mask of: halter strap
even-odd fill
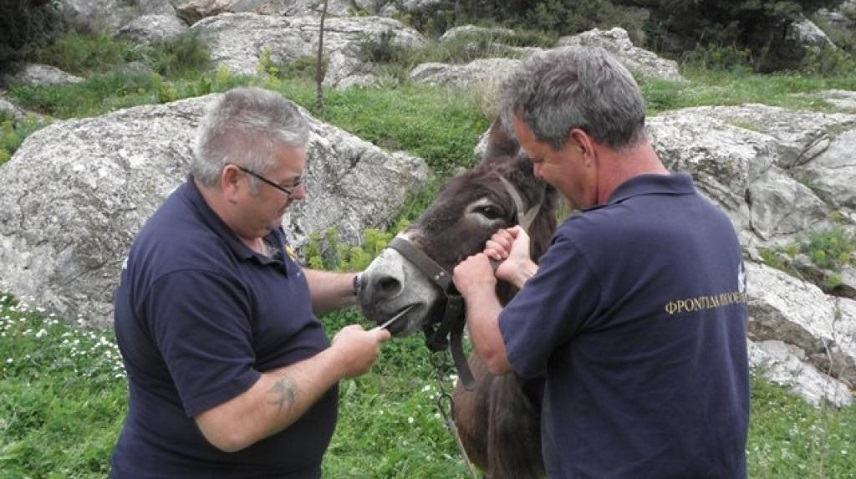
[[[503,176],[499,174],[499,177],[502,183],[515,205],[516,210],[517,222],[525,232],[527,231],[538,214],[545,198],[543,194],[539,200],[540,201],[524,212],[525,204],[520,194],[515,186]]]

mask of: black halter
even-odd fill
[[[462,341],[463,331],[465,324],[465,303],[462,297],[453,284],[451,274],[407,240],[401,237],[396,237],[390,242],[389,247],[395,250],[424,274],[438,287],[445,297],[442,318],[439,322],[432,322],[423,326],[426,338],[426,346],[433,352],[441,351],[450,346],[454,363],[458,372],[459,379],[467,390],[471,390],[476,384],[463,350]]]

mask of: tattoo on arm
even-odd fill
[[[277,405],[278,413],[283,411],[283,409],[288,410],[292,407],[296,400],[297,394],[297,385],[293,380],[287,377],[284,377],[275,382],[269,391],[272,397],[270,404],[274,404]]]

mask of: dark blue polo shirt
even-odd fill
[[[204,201],[191,179],[177,189],[143,227],[131,248],[115,298],[115,330],[129,379],[129,412],[112,458],[113,476],[119,478],[319,478],[320,464],[336,424],[337,396],[335,387],[289,428],[236,453],[223,453],[207,442],[196,425],[193,417],[246,391],[259,379],[261,373],[311,357],[328,346],[326,335],[312,312],[307,282],[299,266],[285,253],[274,259],[253,252],[240,241]],[[274,231],[265,240],[282,251],[285,241],[283,231]]]
[[[536,273],[501,313],[499,323],[513,370],[525,378],[547,372],[542,418],[542,431],[545,462],[551,478],[741,478],[746,477],[745,449],[749,410],[749,394],[746,336],[747,317],[741,251],[731,223],[725,215],[696,192],[689,175],[641,175],[622,184],[606,204],[571,217],[560,226]]]

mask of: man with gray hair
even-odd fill
[[[542,408],[542,452],[550,478],[739,478],[747,476],[745,450],[749,411],[745,289],[741,250],[729,218],[697,192],[689,175],[669,173],[658,157],[644,131],[645,105],[638,87],[628,71],[600,48],[570,48],[551,51],[525,61],[504,86],[503,114],[533,164],[536,175],[555,187],[579,213],[568,218],[556,231],[550,247],[537,266],[530,260],[528,235],[519,227],[499,231],[488,241],[484,252],[470,257],[454,269],[454,282],[466,301],[468,327],[476,350],[494,375],[513,371],[523,378],[546,376]],[[498,277],[522,289],[503,309],[493,292]],[[501,262],[494,273],[489,260]]]
[[[115,297],[115,331],[128,375],[130,400],[127,417],[112,458],[113,478],[316,478],[337,419],[337,381],[366,373],[378,356],[380,344],[391,336],[385,329],[365,330],[356,324],[341,329],[329,345],[323,327],[314,315],[355,303],[356,275],[315,271],[299,267],[282,229],[281,218],[291,203],[305,198],[306,145],[309,131],[307,121],[291,102],[272,92],[251,88],[229,90],[212,105],[199,127],[191,174],[147,222],[132,244]]]

